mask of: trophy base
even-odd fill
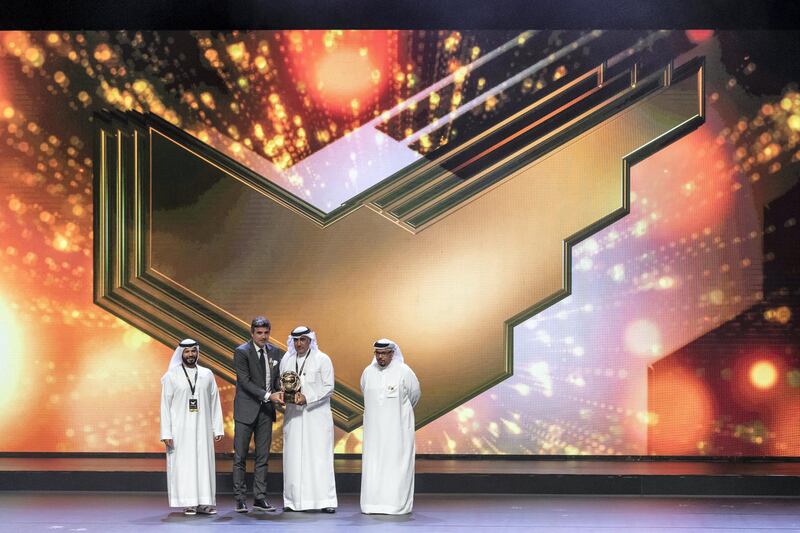
[[[294,392],[284,392],[284,397],[283,395],[284,403],[289,404],[296,404],[296,393]]]

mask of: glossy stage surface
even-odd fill
[[[180,512],[168,508],[165,493],[42,493],[0,492],[0,532],[23,532],[159,532],[216,531],[235,532],[277,530],[322,532],[350,528],[360,531],[384,530],[467,531],[585,531],[647,532],[796,531],[800,528],[800,499],[626,497],[504,495],[417,495],[413,514],[406,517],[361,515],[357,495],[340,495],[340,505],[336,514],[282,512],[238,514],[233,511],[231,496],[218,498],[219,515],[186,517]],[[280,499],[272,494],[271,503],[279,505]]]

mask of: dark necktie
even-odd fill
[[[260,347],[258,351],[259,355],[259,361],[263,371],[266,375],[266,369],[264,357],[264,349]]]

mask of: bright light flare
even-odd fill
[[[757,388],[764,390],[772,388],[777,383],[778,373],[777,369],[771,361],[763,360],[754,363],[751,367],[749,373],[749,378],[752,385]]]
[[[302,50],[289,47],[289,59],[295,73],[295,82],[308,88],[308,93],[316,103],[331,113],[352,117],[371,110],[386,87],[391,75],[391,66],[398,52],[385,44],[391,41],[388,31],[376,31],[348,30],[332,36],[331,32],[319,31],[302,31]]]
[[[630,352],[640,357],[656,359],[661,357],[663,353],[663,346],[661,333],[657,325],[650,321],[640,319],[629,324],[626,328],[624,334],[624,346]]]
[[[353,99],[362,99],[370,93],[374,85],[372,74],[374,67],[367,56],[360,54],[357,48],[342,48],[325,55],[319,62],[316,69],[317,89],[324,93],[329,101],[349,104]]]
[[[694,44],[698,44],[706,41],[711,38],[714,34],[714,30],[704,29],[695,29],[693,30],[686,30],[685,33],[688,40]]]
[[[17,395],[18,389],[22,379],[21,372],[24,355],[22,351],[21,332],[13,312],[8,306],[3,299],[0,299],[0,367],[2,371],[0,375],[0,428],[6,416],[17,414],[17,410],[13,405],[21,399]]]

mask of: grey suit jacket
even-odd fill
[[[260,364],[257,350],[252,340],[251,340],[235,348],[233,356],[237,379],[236,392],[234,402],[234,420],[249,424],[255,421],[266,393],[264,368]],[[271,388],[272,392],[280,390],[280,361],[285,352],[267,342],[265,355],[271,372]],[[269,401],[265,406],[274,422],[276,417],[275,406]]]

